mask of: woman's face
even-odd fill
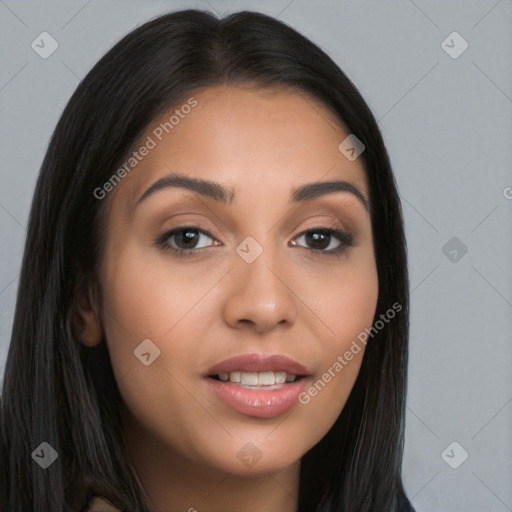
[[[103,328],[122,399],[124,426],[138,433],[154,451],[196,466],[238,474],[280,470],[294,464],[327,433],[344,407],[359,370],[365,345],[350,359],[344,356],[362,331],[372,324],[379,292],[369,213],[358,195],[338,185],[296,191],[315,183],[348,182],[365,198],[369,197],[361,159],[349,160],[337,147],[348,136],[319,101],[290,89],[261,90],[231,86],[219,86],[198,90],[151,124],[134,149],[138,156],[125,169],[130,169],[104,200],[111,202],[100,277]]]

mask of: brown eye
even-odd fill
[[[304,235],[306,243],[313,249],[323,249],[321,250],[327,249],[330,244],[332,237],[330,232],[324,231],[309,231]]]
[[[351,235],[342,231],[329,228],[314,228],[301,233],[294,241],[291,245],[298,245],[302,247],[308,248],[316,252],[319,252],[327,254],[334,254],[342,252],[346,247],[354,245]]]
[[[174,253],[183,255],[198,252],[202,249],[215,245],[213,236],[207,231],[194,226],[182,226],[171,230],[164,233],[156,240],[156,244],[161,247]]]
[[[195,248],[198,243],[200,239],[200,231],[197,229],[187,228],[177,230],[173,236],[174,238],[174,243],[180,248],[186,249]]]

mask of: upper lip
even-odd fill
[[[286,356],[282,355],[262,354],[252,353],[232,357],[224,360],[213,366],[208,370],[207,375],[217,375],[221,373],[229,373],[233,371],[261,372],[262,371],[284,371],[289,374],[300,376],[307,376],[309,373],[306,367],[298,362]]]

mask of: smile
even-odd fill
[[[298,395],[307,388],[310,373],[303,365],[285,356],[279,355],[247,354],[225,360],[211,368],[206,376],[208,387],[215,397],[235,411],[244,415],[259,418],[271,418],[276,417],[292,409],[298,401]]]
[[[249,372],[237,370],[229,373],[221,373],[212,377],[224,382],[230,382],[239,384],[241,387],[256,388],[274,386],[277,384],[281,384],[293,382],[297,379],[297,375],[289,374],[284,371],[275,371]]]

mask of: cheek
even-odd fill
[[[143,417],[147,415],[146,409],[165,411],[161,404],[157,406],[160,395],[165,395],[165,401],[186,405],[190,398],[180,385],[189,375],[182,376],[186,371],[190,372],[198,366],[198,356],[204,348],[203,341],[213,314],[216,285],[224,274],[218,269],[210,268],[200,272],[177,272],[164,262],[152,261],[142,257],[135,251],[116,255],[115,264],[105,272],[103,302],[105,335],[115,376],[124,399]],[[144,366],[144,358],[152,361],[148,366]],[[152,422],[151,413],[146,419]],[[149,352],[150,356],[141,356]]]
[[[316,288],[317,292],[312,292],[315,288],[310,285],[306,301],[316,320],[321,364],[319,370],[315,375],[310,387],[299,397],[299,401],[309,412],[310,422],[306,425],[312,436],[323,437],[341,413],[356,380],[365,351],[366,329],[371,329],[378,298],[378,276],[373,258],[362,259],[357,263],[333,273],[329,282],[322,281],[321,286]]]
[[[204,410],[200,403],[192,398],[194,394],[194,379],[201,353],[204,348],[204,340],[214,314],[219,309],[216,296],[217,286],[225,272],[214,268],[206,268],[199,273],[195,271],[180,272],[173,269],[163,260],[159,262],[140,257],[137,252],[126,252],[115,257],[116,264],[105,273],[103,304],[105,333],[113,369],[120,393],[131,414],[157,438],[176,446],[182,442],[190,457],[199,456],[193,443],[184,442],[190,432],[197,432],[198,424],[207,425],[212,431],[219,427]],[[150,365],[145,366],[134,352],[140,355],[149,352]],[[146,347],[143,352],[138,348],[142,346]]]
[[[361,251],[353,254],[320,275],[297,276],[294,283],[304,283],[295,285],[296,292],[306,307],[304,311],[311,311],[308,315],[314,323],[318,326],[317,335],[323,342],[326,352],[333,350],[343,350],[346,345],[363,330],[370,327],[375,314],[379,290],[377,271],[373,255],[370,251]]]
[[[124,253],[115,258],[115,265],[105,271],[103,305],[107,315],[107,325],[116,330],[123,330],[140,343],[143,339],[161,339],[171,334],[182,322],[187,322],[189,317],[194,315],[199,306],[204,302],[223,274],[221,270],[210,267],[204,268],[199,272],[191,267],[178,269],[170,265],[162,258],[149,258],[141,252],[134,250]],[[109,336],[107,331],[107,339],[115,340],[116,336]],[[194,323],[188,323],[194,329]]]
[[[314,311],[319,328],[323,326],[324,334],[323,338],[327,346],[332,345],[342,349],[343,343],[371,325],[375,313],[378,294],[378,287],[377,282],[372,280],[357,280],[352,276],[343,282],[323,286],[316,294],[309,293],[304,302]]]

